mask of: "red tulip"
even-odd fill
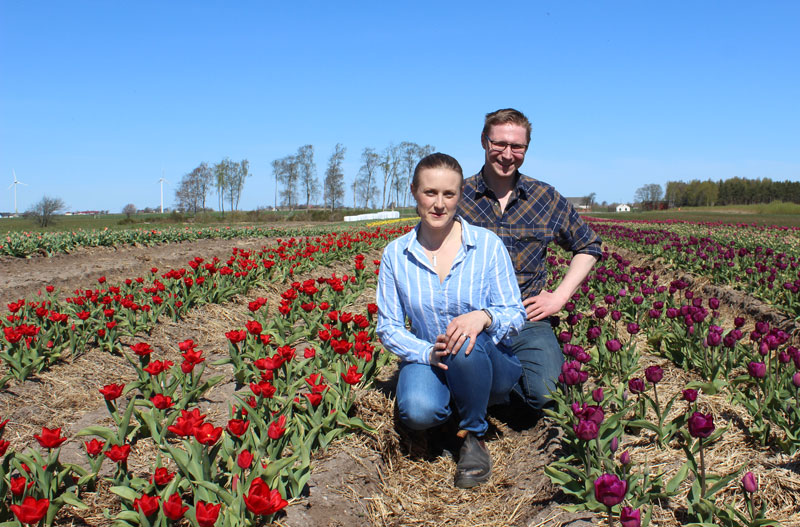
[[[204,423],[197,426],[194,431],[194,436],[200,444],[208,445],[212,445],[218,441],[223,431],[222,427],[215,427],[210,423]]]
[[[281,415],[277,421],[271,422],[268,428],[268,436],[274,440],[278,439],[283,436],[286,430],[285,426],[286,422],[286,415]]]
[[[34,434],[34,436],[42,447],[48,449],[57,448],[67,441],[67,438],[61,436],[61,428],[50,429],[43,426],[41,435]]]
[[[281,495],[278,490],[271,490],[263,479],[259,477],[254,480],[251,485],[247,495],[245,495],[244,500],[247,508],[253,513],[259,515],[270,515],[284,508],[288,503]]]
[[[175,522],[184,516],[185,512],[189,509],[189,506],[184,506],[181,496],[176,492],[171,495],[167,500],[162,503],[162,509],[167,517]]]
[[[123,390],[125,386],[124,384],[117,384],[113,383],[107,385],[103,387],[99,390],[107,401],[112,401],[118,398],[122,395]]]
[[[215,504],[198,501],[195,505],[195,516],[199,527],[213,527],[218,518],[221,507],[221,504]]]
[[[134,509],[141,511],[145,516],[150,516],[158,510],[158,506],[159,496],[152,496],[144,494],[140,497],[134,499],[133,504]]]
[[[31,496],[26,496],[21,505],[12,504],[9,507],[19,522],[26,524],[37,524],[43,519],[49,507],[49,500],[45,498],[38,500]]]
[[[83,442],[85,446],[88,456],[95,457],[101,453],[105,445],[105,442],[100,441],[96,439],[91,439],[93,440]]]
[[[117,463],[125,462],[127,459],[130,452],[131,447],[129,444],[121,445],[112,445],[105,453],[106,457]]]

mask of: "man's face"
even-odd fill
[[[519,167],[523,164],[526,152],[525,148],[520,151],[519,145],[528,145],[526,130],[523,126],[511,123],[490,126],[487,136],[482,136],[482,144],[486,154],[485,167],[497,177],[513,177]],[[505,145],[503,151],[498,149]]]

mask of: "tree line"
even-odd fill
[[[396,145],[392,143],[381,151],[366,146],[361,154],[361,165],[351,184],[353,199],[352,207],[367,209],[405,207],[410,201],[409,187],[414,169],[419,160],[434,151],[434,147],[430,145],[421,146],[413,142],[404,141]],[[318,176],[313,145],[307,144],[299,147],[296,152],[272,161],[271,165],[275,183],[274,207],[282,206],[291,210],[303,206],[307,208],[317,203],[321,192],[323,205],[331,210],[344,206],[345,176],[343,168],[347,148],[338,142],[328,160],[321,185]],[[209,197],[216,190],[218,208],[224,213],[226,202],[230,211],[237,211],[246,179],[251,176],[247,159],[235,163],[227,157],[218,163],[210,165],[204,162],[183,176],[175,192],[176,209],[194,213],[206,210]]]
[[[434,151],[434,147],[430,145],[421,146],[413,142],[405,141],[397,145],[391,144],[380,151],[368,146],[361,153],[361,165],[352,182],[353,208],[382,209],[406,206],[409,201],[409,186],[415,166],[420,159]],[[272,168],[275,184],[274,207],[278,207],[279,197],[281,206],[293,209],[304,203],[306,208],[319,197],[320,185],[317,177],[313,145],[303,145],[294,153],[272,161]],[[344,193],[344,174],[342,169],[346,148],[338,143],[328,161],[322,186],[323,204],[332,210],[343,205]]]
[[[177,209],[188,212],[196,213],[207,209],[207,201],[211,193],[212,189],[216,189],[219,209],[224,215],[226,200],[230,211],[237,211],[246,179],[251,175],[249,171],[249,162],[246,158],[238,162],[233,161],[226,157],[221,161],[210,166],[204,162],[190,172],[183,176],[175,192],[175,201]]]
[[[773,181],[769,178],[763,178],[751,179],[736,177],[723,180],[715,181],[709,180],[705,181],[693,180],[689,182],[675,181],[669,181],[666,185],[665,199],[673,206],[701,206],[724,205],[755,204],[768,203],[779,200],[785,202],[800,203],[800,182],[784,181]]]

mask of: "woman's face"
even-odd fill
[[[412,193],[417,203],[417,209],[422,221],[428,228],[437,229],[448,227],[454,220],[461,191],[462,178],[457,172],[448,168],[441,167],[437,168],[423,169],[418,175],[418,183],[416,187],[412,186]]]

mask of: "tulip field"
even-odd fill
[[[8,301],[2,319],[0,387],[0,521],[5,525],[235,526],[300,524],[290,509],[310,505],[322,488],[309,484],[325,461],[320,452],[349,448],[348,437],[387,437],[386,422],[365,411],[364,399],[387,396],[374,385],[395,367],[395,360],[376,342],[374,291],[383,246],[413,226],[404,222],[344,229],[332,226],[294,231],[251,228],[238,230],[93,233],[87,242],[76,234],[6,237],[5,258],[63,253],[80,246],[171,244],[192,243],[199,238],[266,239],[259,246],[234,247],[227,256],[197,254],[175,268],[141,257],[129,275],[109,280],[104,274],[70,288],[42,285],[40,293]],[[542,484],[532,496],[503,483],[504,454],[499,439],[520,438],[493,413],[490,445],[498,470],[492,481],[478,490],[452,490],[450,479],[419,478],[420,463],[375,447],[384,464],[366,494],[351,498],[360,525],[426,525],[433,516],[441,525],[558,525],[561,513],[596,524],[632,526],[663,525],[800,526],[800,231],[747,225],[593,220],[591,224],[604,240],[604,256],[552,324],[566,356],[544,427],[558,434],[559,448],[535,475]],[[405,470],[423,498],[413,507],[387,483]],[[84,410],[51,419],[37,418],[35,407],[57,406],[62,395]],[[569,253],[548,249],[550,285],[556,284],[569,265]],[[471,514],[477,502],[497,508],[490,517]],[[349,525],[343,514],[319,525]],[[61,381],[65,394],[44,395]],[[81,377],[80,368],[100,364]]]

